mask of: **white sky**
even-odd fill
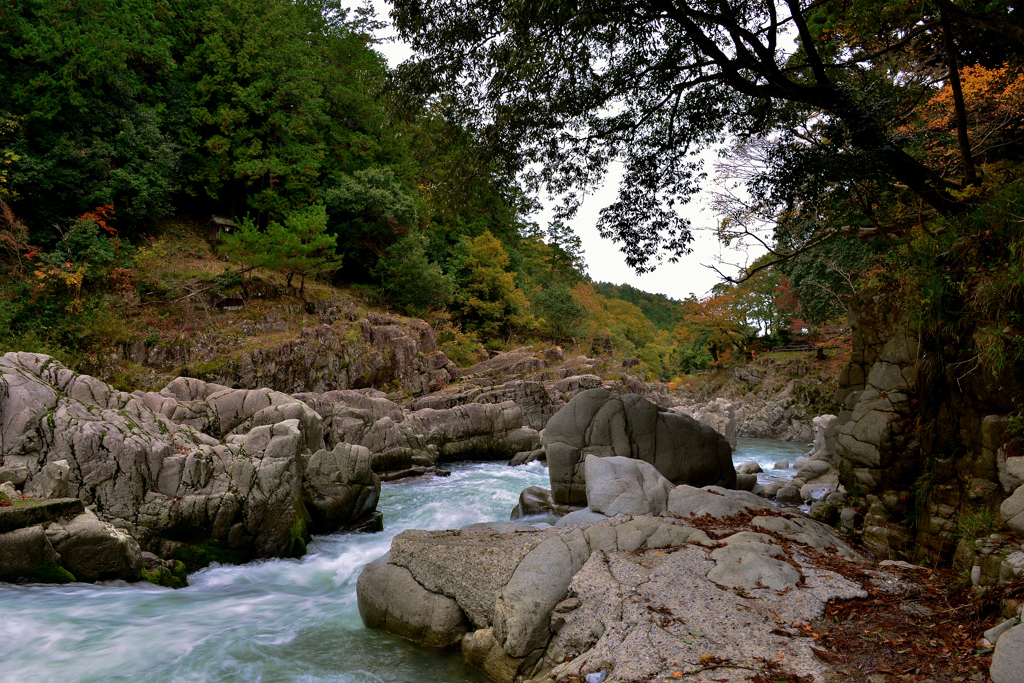
[[[594,280],[629,285],[645,291],[663,294],[675,299],[684,299],[691,293],[701,297],[720,281],[719,275],[705,265],[714,265],[727,274],[734,274],[738,269],[721,263],[744,265],[761,255],[764,250],[751,247],[749,252],[726,248],[718,242],[713,232],[718,220],[703,197],[696,197],[680,211],[692,221],[694,232],[693,253],[674,264],[665,262],[653,272],[638,276],[626,263],[624,257],[613,242],[600,237],[596,225],[600,210],[615,200],[621,171],[613,165],[602,187],[586,199],[576,216],[569,223],[582,242],[589,275]],[[389,66],[394,67],[414,55],[408,44],[388,39],[395,34],[386,28],[378,37],[384,40],[374,48],[388,59]],[[383,0],[372,0],[379,19],[389,21],[390,6]],[[550,221],[551,211],[546,209],[530,217],[543,228]],[[711,153],[705,155],[705,170],[710,180],[714,173],[712,165],[715,155]],[[352,7],[362,4],[359,0],[345,0],[344,4]]]

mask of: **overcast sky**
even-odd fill
[[[676,264],[665,262],[652,273],[638,275],[627,265],[616,244],[600,237],[595,226],[601,209],[615,200],[619,178],[616,168],[611,168],[603,186],[587,199],[574,219],[569,223],[582,242],[589,275],[595,280],[620,284],[625,283],[642,290],[663,294],[676,299],[684,299],[691,293],[700,297],[706,294],[721,278],[706,265],[714,265],[727,274],[734,274],[737,269],[721,263],[745,265],[764,252],[752,249],[748,252],[724,248],[715,237],[713,232],[718,220],[703,198],[697,197],[680,212],[690,219],[695,227],[693,253],[684,257]],[[386,29],[378,36],[383,41],[374,48],[384,55],[392,68],[414,55],[407,44],[393,40],[393,32]],[[387,22],[390,7],[384,0],[372,0],[379,18]],[[546,210],[530,217],[544,228],[550,219],[550,211]],[[708,178],[713,176],[712,162],[716,155],[710,153],[705,156]],[[354,7],[363,3],[353,0],[346,0],[345,4]]]

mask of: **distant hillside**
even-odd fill
[[[592,285],[598,293],[607,298],[624,300],[637,306],[650,321],[660,330],[669,331],[673,330],[677,324],[683,320],[684,309],[680,301],[659,294],[651,293],[634,288],[627,284],[616,285],[611,283],[597,282]]]

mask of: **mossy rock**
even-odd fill
[[[163,567],[153,570],[144,570],[144,579],[149,582],[155,585],[171,588],[183,588],[188,585],[187,578],[187,570],[184,562],[177,560],[170,560],[174,563],[174,568]]]
[[[75,582],[76,578],[71,572],[57,564],[47,563],[36,566],[24,573],[0,572],[0,582],[13,583],[38,583],[63,584]]]
[[[208,540],[194,545],[187,545],[180,547],[173,552],[171,559],[177,560],[183,563],[187,572],[193,572],[208,566],[214,562],[222,564],[242,564],[249,559],[247,549],[232,549],[217,541]]]

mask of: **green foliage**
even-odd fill
[[[401,186],[390,168],[370,168],[336,177],[323,191],[324,200],[331,213],[331,230],[339,237],[339,247],[347,254],[349,263],[355,264],[364,263],[394,244],[403,230],[417,223],[418,217],[416,203],[412,195]]]
[[[488,231],[476,238],[464,238],[462,245],[462,255],[456,277],[459,286],[459,296],[455,305],[459,318],[468,330],[476,333],[485,340],[495,339],[526,328],[534,323],[529,311],[529,304],[523,292],[515,284],[515,273],[506,270],[509,264],[509,256],[500,242]]]
[[[191,545],[183,545],[174,550],[170,559],[183,563],[188,573],[197,571],[215,562],[222,564],[243,564],[248,558],[248,552],[244,549],[233,549],[218,541],[212,540],[205,540],[197,544]]]
[[[594,289],[600,294],[608,298],[620,299],[636,305],[648,319],[660,330],[670,331],[684,319],[685,311],[680,302],[660,294],[653,294],[636,289],[627,284],[615,285],[610,283],[598,282],[593,284]]]
[[[298,274],[302,279],[300,293],[304,291],[304,277],[329,271],[338,267],[340,263],[334,252],[336,236],[327,234],[326,209],[321,203],[288,213],[283,224],[271,220],[265,231],[260,231],[249,217],[240,220],[237,231],[224,237],[221,249],[226,256],[254,267],[275,270],[286,274],[288,287],[292,286],[292,278]]]
[[[574,300],[571,288],[564,283],[555,282],[534,293],[532,301],[543,334],[557,345],[573,339],[580,335],[583,328],[582,320],[586,311]]]
[[[188,585],[187,576],[187,570],[184,562],[177,560],[171,560],[174,569],[164,566],[154,570],[143,570],[144,575],[143,579],[152,584],[159,586],[171,588],[183,588]]]
[[[380,291],[394,304],[403,308],[411,315],[427,316],[430,311],[445,309],[451,302],[454,295],[454,285],[437,264],[429,261],[426,252],[426,238],[418,232],[410,232],[384,253],[373,270],[373,274],[380,279]]]

